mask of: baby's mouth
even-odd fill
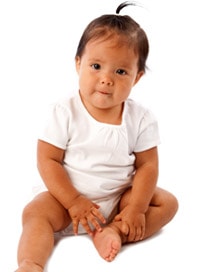
[[[101,90],[97,92],[103,95],[110,96],[111,94],[112,93],[102,90]]]

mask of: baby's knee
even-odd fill
[[[173,194],[168,192],[166,196],[165,202],[164,206],[165,206],[166,211],[171,219],[172,218],[174,217],[174,216],[177,212],[179,207],[179,203],[177,199]]]
[[[178,210],[179,204],[178,200],[173,194],[169,193],[168,200],[169,204],[174,211],[176,212]]]
[[[167,214],[169,218],[172,218],[176,213],[178,209],[179,205],[177,198],[170,192],[165,190],[161,188],[157,188],[153,199],[152,204],[153,205],[160,207],[161,211],[167,216]]]
[[[23,225],[29,222],[30,223],[41,223],[42,224],[47,223],[51,225],[54,230],[54,231],[58,231],[67,227],[71,222],[71,220],[66,209],[52,196],[47,192],[43,192],[35,197],[31,202],[26,205],[23,211],[22,219]]]
[[[30,202],[24,207],[22,215],[23,222],[25,222],[32,219],[38,218],[42,216],[44,217],[45,216],[48,214],[48,209],[47,200],[44,201],[44,194],[42,193],[37,196]]]
[[[23,210],[22,215],[22,219],[23,223],[27,223],[26,222],[31,220],[32,217],[33,219],[38,216],[39,216],[38,206],[32,201],[26,205]]]

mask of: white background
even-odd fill
[[[206,1],[178,0],[143,0],[139,2],[145,7],[127,7],[121,12],[133,17],[147,32],[151,47],[148,62],[149,70],[132,92],[132,97],[151,108],[159,121],[162,143],[160,147],[160,174],[159,185],[173,192],[179,200],[180,209],[173,221],[157,236],[139,244],[125,247],[114,262],[109,264],[101,260],[89,240],[84,236],[67,238],[58,245],[49,263],[48,272],[59,272],[70,271],[71,266],[80,269],[85,267],[86,271],[125,271],[130,264],[134,271],[189,271],[207,271],[206,256],[207,231],[206,214],[206,183],[207,179],[206,168],[207,136],[206,121],[207,117],[206,100],[207,85],[206,80],[207,47],[206,28]],[[18,241],[21,231],[21,212],[28,200],[33,186],[39,179],[36,167],[36,143],[39,126],[42,120],[45,108],[52,102],[77,91],[77,77],[74,65],[74,57],[78,41],[85,27],[92,19],[106,13],[114,13],[116,8],[121,1],[101,1],[89,0],[85,1],[41,0],[0,0],[0,180],[1,184],[0,197],[0,214],[1,218],[0,229],[1,236],[0,245],[1,252],[0,271],[13,271],[16,267],[16,253]]]

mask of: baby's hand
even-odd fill
[[[102,229],[99,223],[99,222],[104,223],[106,223],[106,221],[102,214],[99,210],[99,206],[91,201],[85,197],[81,195],[74,199],[71,206],[68,210],[69,213],[72,220],[74,234],[77,235],[78,233],[78,226],[80,222],[88,234],[92,236],[93,235],[93,231],[90,226],[89,223],[98,231],[102,231]]]
[[[121,229],[122,233],[126,236],[127,236],[127,242],[134,242],[140,240],[141,240],[144,238],[145,230],[145,214],[138,211],[137,208],[132,206],[128,205],[114,218],[114,221],[120,221],[122,222]]]

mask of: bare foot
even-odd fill
[[[113,260],[115,260],[114,259],[120,250],[121,248],[122,243],[121,238],[118,232],[113,228],[108,226],[104,228],[102,232],[96,232],[93,237],[93,241],[96,248],[100,256],[104,259],[109,262]]]
[[[43,272],[43,269],[38,265],[32,262],[28,261],[24,261],[20,266],[15,272]]]

